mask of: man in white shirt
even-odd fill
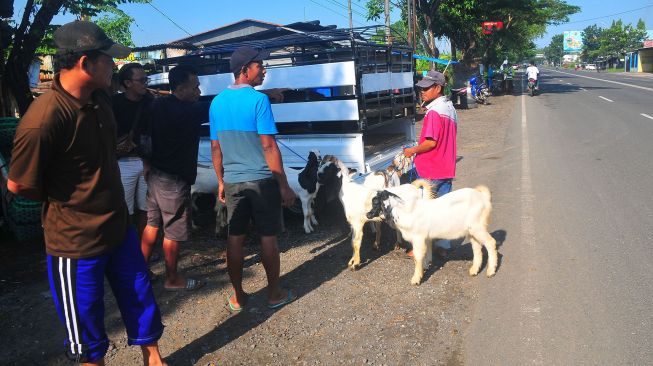
[[[526,69],[528,79],[533,79],[536,81],[535,86],[536,90],[540,89],[539,88],[539,79],[538,81],[539,70],[535,65],[534,61],[530,61],[530,66]]]

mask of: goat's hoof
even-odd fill
[[[411,285],[418,286],[419,286],[421,282],[421,278],[417,278],[413,277],[411,280]]]
[[[494,277],[496,273],[494,272],[488,272],[487,274],[486,272],[486,277],[489,278]]]
[[[479,271],[477,270],[470,269],[469,271],[469,275],[473,277],[477,276]]]
[[[354,265],[351,265],[350,268],[352,271],[357,271],[360,267],[360,265],[358,264]]]

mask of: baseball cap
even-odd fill
[[[114,58],[125,58],[131,53],[131,49],[123,45],[116,43],[108,37],[102,29],[94,23],[85,21],[73,21],[58,28],[54,33],[54,41],[58,49],[58,54],[69,53],[81,53],[89,51],[98,51]]]
[[[444,86],[446,83],[445,75],[437,71],[432,70],[428,71],[427,75],[422,78],[416,85],[421,88],[428,88],[434,85],[439,85]]]
[[[269,51],[259,48],[255,48],[247,46],[242,46],[235,50],[232,54],[230,60],[230,69],[232,73],[239,71],[243,67],[253,61],[261,61],[266,59],[270,55]]]

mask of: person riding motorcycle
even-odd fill
[[[539,69],[535,66],[535,62],[534,61],[530,61],[530,66],[526,69],[528,79],[534,79],[535,81],[535,90],[539,90],[539,81],[538,77],[539,73]]]

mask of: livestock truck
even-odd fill
[[[242,46],[260,47],[272,52],[265,62],[267,73],[260,90],[283,88],[283,102],[272,102],[272,109],[279,133],[276,137],[285,167],[302,168],[310,150],[318,149],[322,155],[335,155],[348,166],[364,174],[386,167],[404,146],[415,142],[415,106],[413,49],[396,37],[389,43],[382,27],[374,26],[351,29],[330,29],[313,32],[299,32],[270,39],[243,41],[204,47],[185,56],[161,60],[157,65],[161,72],[149,76],[150,86],[165,87],[168,83],[166,70],[175,65],[189,64],[198,69],[202,99],[211,99],[235,81],[229,70],[229,57],[234,50]],[[209,134],[207,125],[200,141],[198,163],[210,166],[211,158]]]

